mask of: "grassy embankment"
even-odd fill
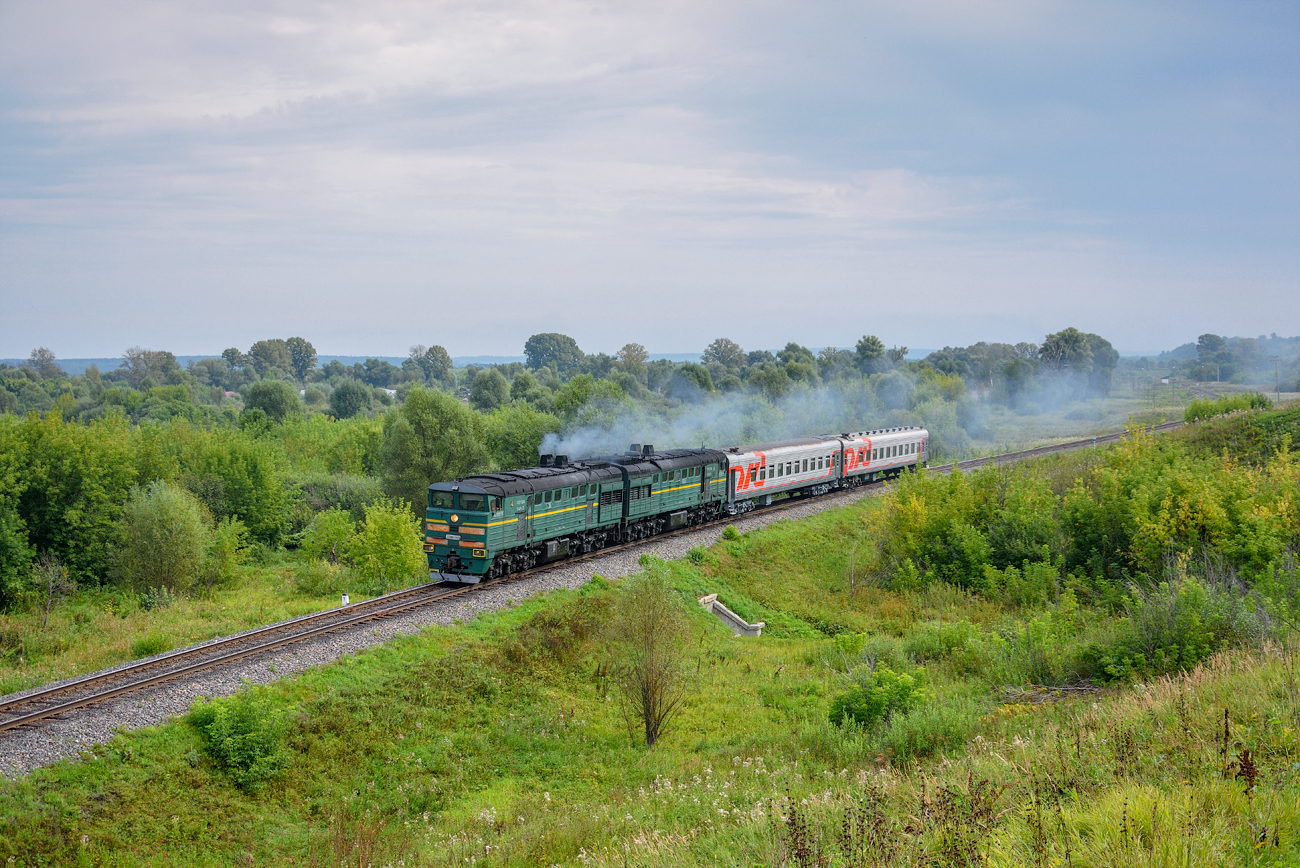
[[[1188,673],[1109,676],[1098,667],[1099,651],[1120,646],[1131,624],[1123,609],[1090,600],[1086,574],[1060,575],[1050,604],[1033,603],[1022,586],[1014,596],[934,581],[907,588],[863,581],[882,554],[858,539],[904,497],[847,507],[729,539],[673,564],[647,563],[689,594],[716,591],[736,611],[770,625],[761,640],[737,640],[699,609],[692,610],[691,687],[680,715],[653,751],[629,738],[607,662],[604,622],[619,591],[601,583],[376,649],[220,706],[265,740],[265,782],[220,770],[196,727],[182,723],[124,735],[83,762],[61,764],[0,788],[0,855],[16,864],[795,865],[831,864],[1022,865],[1289,865],[1300,859],[1300,698],[1294,645],[1267,644],[1265,632],[1218,651],[1203,645]],[[867,662],[901,671],[925,666],[926,701],[874,728],[841,727],[827,718],[828,705],[846,686],[844,664]],[[1190,431],[1172,449],[1213,454],[1230,443],[1261,455],[1269,439],[1296,426],[1295,412],[1230,420]],[[1089,453],[1036,462],[1031,476],[1056,493],[1119,466],[1115,453]],[[1082,690],[1049,692],[1026,685],[1045,673]]]
[[[161,608],[142,607],[141,595],[113,587],[87,589],[54,606],[47,620],[39,600],[26,611],[0,615],[0,695],[104,668],[108,666],[339,605],[338,594],[314,594],[302,590],[295,576],[302,565],[274,553],[272,564],[240,567],[238,580],[212,593],[176,597]],[[352,592],[353,602],[367,597]]]

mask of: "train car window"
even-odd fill
[[[429,498],[431,507],[451,508],[453,496],[451,492],[445,491],[430,491]]]
[[[491,502],[492,506],[491,507],[494,512],[500,512],[502,509],[502,498],[498,497],[494,497]]]
[[[478,511],[482,511],[486,509],[486,496],[479,494],[474,494],[460,493],[460,506],[462,510]]]

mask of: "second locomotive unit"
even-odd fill
[[[656,451],[653,446],[635,444],[624,455],[572,461],[561,455],[542,455],[538,467],[478,475],[428,486],[424,548],[432,578],[473,583],[586,552],[770,505],[774,498],[816,496],[837,489],[891,477],[927,461],[928,431],[918,427],[902,427],[725,448]]]

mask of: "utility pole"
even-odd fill
[[[1279,356],[1274,355],[1273,359],[1275,363],[1275,390],[1278,404],[1280,404],[1280,385],[1279,362]]]

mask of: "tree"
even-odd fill
[[[816,358],[809,348],[790,341],[777,355],[778,360],[786,365],[797,364],[816,365]]]
[[[1197,342],[1197,355],[1201,361],[1215,361],[1217,355],[1226,349],[1226,341],[1220,336],[1208,333],[1200,336]]]
[[[886,352],[883,342],[877,337],[873,335],[866,335],[858,341],[855,348],[860,369],[865,373],[876,373],[882,371],[887,367],[886,360]]]
[[[484,417],[465,406],[452,396],[417,386],[411,389],[399,410],[385,414],[380,450],[379,473],[385,492],[414,504],[425,504],[428,484],[484,471],[490,467],[490,459],[486,444]]]
[[[431,383],[445,380],[452,371],[453,365],[451,358],[444,347],[437,345],[426,347],[422,345],[415,345],[410,348],[409,360],[420,370],[424,378]]]
[[[8,533],[0,526],[0,545],[11,550],[0,562],[0,569],[26,560],[34,551],[56,555],[80,583],[99,583],[109,570],[119,534],[118,520],[132,485],[138,480],[136,443],[140,437],[123,417],[109,414],[86,425],[66,423],[59,414],[50,413],[43,417],[31,416],[0,426],[0,525],[8,525]],[[13,512],[3,507],[7,501]]]
[[[42,380],[54,379],[65,374],[64,370],[57,364],[55,354],[46,347],[39,347],[32,350],[28,360],[22,363],[22,367],[27,367],[39,376]]]
[[[372,386],[386,388],[402,381],[401,369],[384,360],[373,358],[367,358],[363,364],[354,364],[353,369],[359,379]]]
[[[896,366],[902,362],[906,358],[908,351],[908,347],[904,346],[900,347],[896,345],[887,351],[886,354],[891,363]]]
[[[510,400],[511,390],[510,385],[503,374],[497,369],[493,368],[482,372],[475,377],[470,387],[470,399],[473,406],[480,410],[489,411],[505,405]]]
[[[714,392],[714,387],[710,373],[703,365],[688,362],[680,365],[676,370],[673,382],[673,392],[689,398],[698,397],[699,393],[708,394]]]
[[[214,518],[236,517],[243,521],[254,538],[271,545],[277,542],[289,522],[293,504],[288,464],[283,446],[271,438],[259,438],[256,431],[218,428],[198,432],[174,440],[172,447],[177,468],[183,476],[203,481],[203,486],[196,486],[200,493],[220,495],[211,499]],[[263,410],[246,411],[246,414],[265,417]]]
[[[1108,395],[1111,390],[1114,370],[1119,360],[1119,352],[1115,350],[1110,342],[1096,334],[1089,333],[1085,336],[1092,354],[1092,367],[1089,373],[1089,390],[1092,394],[1100,396]]]
[[[619,350],[617,357],[621,368],[635,377],[639,380],[644,381],[648,353],[645,347],[638,343],[628,343]]]
[[[373,395],[372,390],[364,384],[350,378],[344,380],[335,387],[329,398],[329,404],[332,414],[339,419],[350,418],[362,412],[367,411],[372,407]]]
[[[119,581],[139,591],[155,588],[165,588],[172,592],[186,590],[197,584],[210,536],[209,517],[196,499],[184,489],[161,480],[156,480],[145,487],[134,489],[124,511],[122,522],[122,545],[117,554],[117,573]]]
[[[520,401],[499,408],[486,418],[487,441],[493,463],[501,470],[510,470],[535,466],[544,435],[560,430],[560,420],[555,416],[537,409],[529,403]]]
[[[226,349],[222,352],[221,356],[231,371],[242,369],[247,363],[247,357],[237,348],[231,348]]]
[[[723,366],[729,372],[735,372],[746,366],[749,361],[740,345],[727,338],[718,338],[708,345],[702,355],[703,363],[715,362]]]
[[[653,747],[679,709],[687,690],[687,619],[681,601],[674,593],[661,570],[652,570],[627,580],[619,592],[612,621],[614,636],[613,668],[617,675],[626,719],[630,730],[643,729],[646,746]]]
[[[1060,332],[1047,335],[1039,351],[1040,358],[1047,367],[1059,371],[1072,371],[1086,373],[1092,369],[1093,354],[1089,344],[1087,335],[1075,328],[1071,327]]]
[[[528,367],[533,370],[549,366],[563,376],[582,363],[584,355],[574,338],[556,333],[542,333],[531,336],[526,342],[524,348]]]
[[[169,374],[182,371],[172,352],[165,351],[154,351],[135,346],[124,351],[121,368],[127,372],[127,376],[133,387],[139,389],[146,376],[157,383],[164,382]]]
[[[249,409],[260,409],[272,420],[282,423],[289,415],[300,412],[302,408],[297,389],[292,384],[282,380],[262,380],[250,386],[245,401],[245,406]]]
[[[293,357],[287,342],[282,339],[270,339],[256,342],[249,350],[246,357],[248,364],[252,366],[258,375],[264,377],[274,368],[286,373],[293,371]]]
[[[56,556],[47,553],[38,558],[33,569],[37,584],[45,599],[42,623],[42,629],[48,626],[48,619],[51,612],[63,598],[76,590],[76,585],[69,575],[68,570]]]
[[[301,381],[305,381],[308,374],[316,365],[317,357],[316,351],[311,343],[300,337],[292,337],[285,341],[291,358],[291,365],[294,375]]]
[[[590,404],[602,404],[607,405],[620,404],[626,400],[626,395],[616,384],[606,380],[598,380],[588,374],[579,374],[561,389],[555,397],[555,408],[567,418],[571,420],[578,410]]]

